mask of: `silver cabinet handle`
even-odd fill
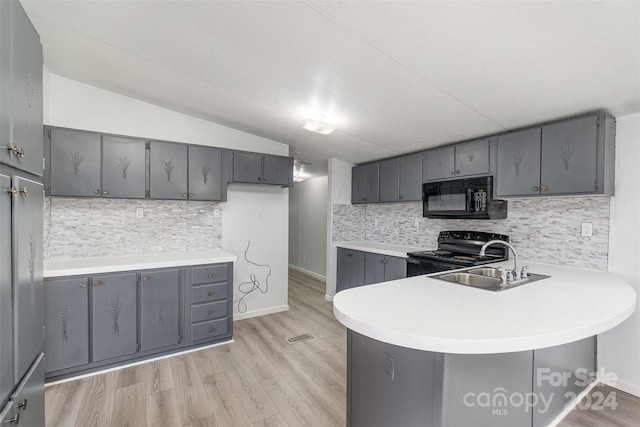
[[[262,178],[260,177],[257,178],[258,181],[262,181]]]
[[[208,333],[210,334],[214,332],[215,330],[215,328],[211,327],[208,329]]]
[[[188,194],[185,192],[183,192],[182,195],[183,198],[187,198]]]
[[[213,291],[209,291],[208,294],[208,296],[213,296],[215,293]]]
[[[85,282],[81,282],[80,285],[81,288],[85,288],[87,287],[87,283]]]
[[[538,191],[539,189],[539,187],[537,186],[533,186],[532,189],[532,191]]]
[[[450,175],[453,175],[451,176],[455,175],[455,171],[451,170],[453,171],[450,171]]]
[[[208,276],[209,279],[212,279],[214,275],[212,274],[214,273],[209,273]]]
[[[6,420],[5,423],[6,424],[18,424],[20,419],[20,415],[19,413],[15,413],[17,414],[12,418]]]
[[[109,192],[107,191],[103,191],[103,195],[109,195]]]
[[[16,197],[18,193],[22,193],[26,196],[30,195],[29,194],[29,188],[25,186],[23,189],[17,189],[15,186],[10,189],[11,190],[6,190],[9,194],[10,192],[13,197]]]
[[[268,182],[269,180],[266,176],[264,179],[265,182]]]
[[[213,310],[208,310],[208,315],[211,315],[215,312]]]
[[[95,189],[94,192],[96,194],[100,194],[100,189]]]
[[[147,276],[143,276],[142,279],[143,282],[145,282],[149,280],[149,277]]]
[[[548,189],[548,187],[544,185],[542,185],[541,188],[542,191],[547,191]]]
[[[10,153],[10,154],[18,156],[18,147],[14,144],[12,144],[5,147]]]
[[[456,176],[458,174],[460,174],[460,170],[456,170],[455,172]]]
[[[27,409],[27,405],[28,401],[25,397],[21,403],[17,405],[18,410],[19,409],[25,410]]]
[[[95,281],[94,283],[94,287],[98,287],[102,285],[103,284],[102,282],[98,280],[99,281]]]
[[[17,154],[20,158],[24,158],[25,156],[25,152],[23,147],[20,147],[17,152]]]

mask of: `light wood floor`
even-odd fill
[[[191,426],[195,427],[218,426],[344,426],[346,422],[346,330],[333,317],[331,303],[324,301],[324,284],[295,270],[289,270],[289,312],[234,322],[234,343],[191,353],[49,387],[45,391],[47,427],[128,426],[132,427]],[[640,419],[640,398],[615,390],[619,407],[614,411],[575,410],[562,421],[561,427],[622,426],[637,427]],[[312,340],[289,345],[284,340],[305,333],[312,335]],[[599,388],[593,390],[607,392],[614,389]]]

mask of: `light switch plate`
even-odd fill
[[[219,219],[220,217],[220,209],[217,208],[213,210],[213,215],[214,219]]]

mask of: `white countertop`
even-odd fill
[[[545,274],[552,277],[499,292],[494,292],[446,282],[427,276],[420,276],[344,290],[335,295],[333,302],[335,317],[349,329],[374,339],[403,347],[435,352],[467,354],[487,354],[530,350],[568,343],[601,333],[616,326],[632,314],[636,305],[636,292],[619,277],[605,272],[525,262],[520,265],[529,265],[531,273]],[[512,266],[512,260],[492,265]]]
[[[99,257],[64,259],[56,259],[44,262],[44,278],[95,274],[124,271],[174,267],[181,266],[233,262],[237,261],[235,256],[221,249],[214,249],[205,251],[159,253],[140,255],[134,255],[111,257]]]
[[[336,242],[335,246],[342,248],[374,253],[396,257],[407,258],[407,253],[426,250],[423,248],[382,243],[370,241],[347,241],[343,242]]]

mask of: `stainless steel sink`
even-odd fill
[[[450,273],[438,276],[437,277],[438,279],[464,285],[487,289],[492,288],[499,288],[501,281],[499,278],[488,277],[484,275],[472,274],[461,272],[456,273]]]
[[[461,272],[451,273],[447,273],[436,276],[434,278],[457,284],[493,291],[500,291],[509,289],[544,279],[551,276],[542,275],[533,273],[527,273],[527,280],[514,283],[507,282],[506,286],[502,284],[501,272],[497,268],[487,267],[474,268]]]

